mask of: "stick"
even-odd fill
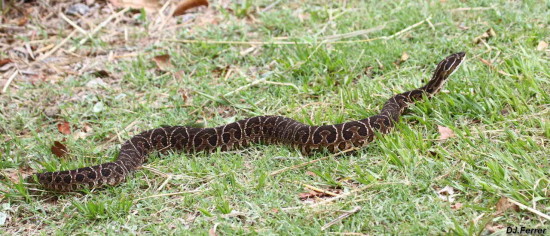
[[[322,232],[323,231],[327,229],[338,222],[342,220],[359,211],[361,208],[360,206],[356,206],[351,210],[346,212],[330,222],[321,227]]]
[[[87,37],[79,41],[78,45],[81,45],[88,41],[88,39],[91,39],[93,35],[94,35],[100,30],[104,27],[113,19],[120,16],[126,12],[131,8],[127,7],[122,10],[118,12],[115,14],[110,15],[106,20],[102,22],[95,28],[89,33],[89,37]],[[69,51],[73,51],[76,50],[76,47],[72,47]]]
[[[376,27],[368,29],[360,30],[352,32],[340,34],[330,35],[332,36],[327,36],[320,38],[322,39],[330,41],[332,40],[336,40],[353,37],[371,33],[377,31],[379,31],[385,28],[387,26],[385,25],[381,25]]]
[[[86,30],[85,30],[80,27],[74,22],[67,17],[66,16],[66,15],[61,12],[59,12],[59,16],[68,23],[83,34],[89,37],[91,37]]]
[[[235,41],[213,40],[203,40],[181,39],[166,39],[166,41],[182,43],[194,43],[217,44],[223,44],[246,45],[310,45],[315,43],[307,42],[302,42],[280,41]],[[361,43],[374,41],[379,40],[388,40],[400,35],[430,20],[431,16],[424,20],[420,21],[392,35],[368,39],[360,40],[338,41],[323,41],[319,44],[344,44]]]
[[[269,175],[270,176],[278,175],[278,174],[291,170],[297,169],[320,161],[325,160],[329,158],[338,156],[348,152],[359,150],[359,148],[353,148],[340,152],[327,156],[313,160],[306,162],[301,163],[293,166],[287,167],[271,172]]]
[[[180,195],[180,194],[191,193],[201,192],[204,190],[192,190],[190,191],[184,191],[180,192],[168,193],[153,195],[141,198],[135,199],[134,202],[135,202],[146,199],[151,198],[167,196]]]
[[[312,190],[319,192],[324,193],[328,195],[332,196],[334,197],[339,195],[330,191],[318,188],[314,186],[309,185],[304,183],[299,183],[298,181],[298,183],[303,185],[305,187]]]
[[[509,198],[508,197],[508,201],[509,201],[519,206],[520,207],[525,209],[535,214],[548,220],[550,220],[550,216],[539,211],[535,209],[518,202]]]
[[[429,17],[424,20],[423,20],[412,25],[394,34],[386,38],[387,39],[391,39],[404,33],[405,32],[410,31],[412,29],[417,27],[425,22],[432,20],[430,15]]]
[[[6,93],[8,89],[9,86],[14,79],[17,74],[17,69],[14,69],[14,71],[10,77],[8,79],[2,90],[2,93]]]
[[[494,7],[475,7],[473,8],[468,7],[464,8],[458,8],[450,10],[450,12],[467,11],[481,11],[494,9]]]
[[[58,44],[53,48],[49,51],[41,56],[41,57],[37,60],[42,61],[49,57],[50,56],[62,46],[71,38],[72,38],[77,31],[76,29],[75,29],[66,37]]]
[[[366,185],[360,188],[355,189],[351,191],[337,196],[329,199],[324,200],[324,201],[309,205],[294,207],[290,207],[284,208],[281,210],[286,211],[300,209],[304,207],[307,207],[312,208],[332,202],[340,199],[345,198],[355,193],[360,192],[372,187],[380,185],[399,184],[409,184],[409,182],[407,181],[403,181],[399,182],[388,182],[374,183]]]

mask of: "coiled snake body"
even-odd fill
[[[65,171],[39,173],[29,177],[27,181],[32,182],[36,181],[46,189],[64,192],[78,190],[84,188],[96,188],[109,185],[113,186],[125,181],[127,177],[147,160],[148,154],[154,151],[163,151],[172,150],[192,152],[198,152],[203,151],[210,152],[219,148],[223,151],[241,148],[253,143],[282,144],[290,145],[300,149],[302,153],[307,155],[312,151],[319,149],[326,149],[331,152],[337,152],[365,145],[372,141],[375,136],[375,132],[388,133],[395,125],[404,111],[413,103],[420,100],[425,96],[429,98],[438,93],[448,78],[459,66],[465,58],[465,53],[461,52],[449,56],[439,63],[432,78],[425,86],[393,96],[384,104],[380,113],[365,119],[332,125],[310,126],[283,116],[259,116],[246,119],[214,128],[195,128],[179,126],[166,127],[149,130],[134,136],[123,144],[118,157],[116,161],[88,167]]]

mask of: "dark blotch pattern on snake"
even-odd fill
[[[211,152],[217,149],[224,151],[238,149],[254,143],[277,144],[283,144],[293,146],[306,155],[318,149],[325,149],[333,153],[346,150],[355,147],[361,147],[372,141],[376,132],[384,134],[390,131],[403,113],[411,104],[425,97],[429,98],[438,93],[448,78],[459,66],[465,58],[465,53],[461,52],[449,56],[439,63],[432,78],[425,86],[393,96],[384,104],[379,114],[365,119],[338,124],[318,126],[310,126],[289,118],[281,116],[259,116],[246,119],[214,128],[196,128],[177,126],[166,127],[149,130],[141,133],[131,138],[122,145],[117,161],[66,171],[39,173],[29,177],[27,181],[36,181],[46,189],[58,191],[72,191],[84,188],[96,188],[109,185],[113,186],[125,181],[128,176],[146,161],[149,153],[156,151],[162,152],[170,150],[192,152]]]

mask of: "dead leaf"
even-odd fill
[[[29,19],[26,15],[18,19],[17,24],[19,26],[24,26],[29,20]]]
[[[310,171],[306,171],[305,174],[313,177],[317,176],[314,172]]]
[[[110,76],[109,72],[108,72],[104,70],[96,70],[98,71],[94,71],[90,73],[92,75],[99,78],[105,78]]]
[[[496,36],[496,33],[493,28],[489,28],[488,30],[481,35],[475,38],[474,38],[473,42],[474,44],[478,44],[482,42],[482,41],[486,41],[491,38]]]
[[[458,210],[462,208],[463,204],[459,202],[456,203],[452,205],[451,204],[451,209],[456,210]]]
[[[454,131],[447,127],[441,126],[438,125],[438,131],[440,134],[439,140],[445,140],[449,138],[454,137],[456,136],[454,132]]]
[[[216,229],[217,231],[217,225],[218,227],[219,223],[215,223],[213,227],[209,229],[208,233],[209,235],[210,236],[217,236]]]
[[[455,193],[455,189],[449,186],[446,186],[438,191],[437,190],[438,197],[443,200],[451,203],[455,201],[455,197],[457,194]]]
[[[203,6],[208,6],[209,4],[207,0],[183,0],[182,2],[178,4],[172,15],[173,16],[177,16],[182,15],[188,10],[196,7]]]
[[[12,62],[12,60],[8,58],[6,59],[0,59],[0,67],[1,67],[7,64]]]
[[[401,65],[401,64],[406,61],[411,57],[405,52],[403,52],[401,56],[398,60],[394,61],[393,63],[397,66]]]
[[[303,201],[310,199],[319,198],[323,198],[334,197],[334,196],[330,194],[325,192],[321,192],[313,190],[308,191],[310,192],[300,193],[299,195],[299,199]],[[341,189],[337,189],[331,188],[327,191],[331,193],[338,194],[342,192],[342,190]],[[325,191],[327,190],[322,190]]]
[[[90,133],[93,129],[88,123],[84,123],[84,126],[83,124],[82,130],[87,133]]]
[[[479,58],[479,59],[482,63],[486,65],[491,69],[496,71],[500,74],[507,76],[512,76],[512,75],[508,73],[503,71],[504,70],[498,70],[498,68],[497,68],[490,62],[482,58]]]
[[[504,197],[500,197],[502,198],[497,202],[496,206],[497,214],[500,214],[508,210],[512,210],[516,212],[517,212],[520,210],[519,206],[509,201],[508,198]]]
[[[127,7],[139,9],[143,8],[148,12],[156,12],[161,6],[158,0],[109,0],[114,6],[119,7]]]
[[[537,44],[536,50],[540,51],[544,51],[548,46],[548,45],[549,44],[544,41],[539,41],[538,46]]]
[[[163,71],[168,71],[174,68],[170,61],[170,56],[167,54],[163,54],[165,55],[160,55],[153,57],[153,60],[156,64],[159,69]]]
[[[68,152],[68,150],[66,146],[60,142],[55,140],[54,145],[51,146],[51,152],[55,155],[60,158],[64,157]]]
[[[506,108],[505,108],[500,111],[501,115],[505,116],[509,114],[511,112]]]
[[[44,114],[49,117],[53,117],[57,116],[57,115],[59,112],[59,108],[58,108],[55,106],[49,106],[44,109]]]
[[[91,131],[94,130],[88,125],[90,124],[85,123],[83,127],[78,131],[74,132],[73,136],[75,140],[79,139],[83,139],[89,136]]]
[[[318,197],[320,198],[325,196],[331,196],[327,194],[322,192],[316,192],[318,191],[311,190],[311,191],[304,193],[299,193],[299,199],[303,201],[308,199]]]
[[[405,52],[403,52],[400,60],[403,62],[408,60],[409,59],[409,55]]]
[[[244,50],[240,51],[240,55],[243,56],[245,56],[254,51],[259,47],[251,46],[253,47],[250,47]]]
[[[13,168],[5,168],[7,169],[3,169],[1,173],[2,173],[2,178],[6,177],[9,180],[14,183],[18,183],[20,178],[21,173],[20,170]]]
[[[499,224],[494,225],[490,223],[486,225],[485,228],[489,233],[493,233],[504,228],[506,226]]]
[[[57,124],[58,130],[61,133],[66,135],[71,134],[71,132],[70,123],[65,121],[64,122]]]

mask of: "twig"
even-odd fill
[[[332,196],[334,197],[339,195],[335,193],[330,191],[318,188],[314,186],[309,185],[304,183],[299,183],[298,181],[298,183],[303,185],[303,186],[307,188],[315,191],[318,192],[324,193],[328,195]]]
[[[430,20],[431,19],[426,19],[426,21],[428,24],[432,29],[434,32],[436,30],[435,27]]]
[[[381,37],[386,39],[391,39],[400,35],[406,32],[411,30],[412,29],[417,27],[425,22],[432,20],[430,15],[429,17],[408,27],[388,37]]]
[[[498,69],[498,68],[493,65],[488,61],[480,57],[478,59],[484,64],[488,66],[491,69],[497,72],[498,73],[503,75],[512,77],[513,75],[510,74]]]
[[[355,232],[327,232],[331,234],[342,235],[346,235],[361,236],[368,236],[368,234],[361,233]]]
[[[508,197],[508,201],[517,205],[520,207],[525,209],[535,214],[548,220],[550,220],[550,216],[539,211],[535,209],[518,202],[509,198]]]
[[[134,202],[135,202],[146,199],[158,197],[169,196],[184,194],[189,193],[195,193],[205,191],[203,190],[192,190],[190,191],[184,191],[180,192],[168,193],[153,195],[141,198],[135,199]]]
[[[300,90],[295,84],[291,83],[278,82],[266,80],[262,82],[265,84],[269,84],[285,86],[289,86],[293,88],[298,91],[300,91]]]
[[[168,174],[154,168],[146,165],[145,165],[141,167],[145,169],[146,169],[156,174],[167,178],[163,181],[163,182],[157,189],[156,191],[158,191],[162,190],[165,186],[170,180],[174,179],[174,175],[172,174]]]
[[[313,160],[288,167],[283,168],[272,172],[268,175],[272,176],[277,175],[284,172],[291,170],[297,169],[320,161],[325,160],[329,158],[338,156],[348,152],[359,150],[359,148],[353,148],[340,152],[327,156]]]
[[[467,11],[481,11],[495,9],[494,7],[476,7],[470,8],[472,7],[467,7],[465,8],[458,8],[449,10],[450,12]]]
[[[180,39],[166,39],[166,41],[182,43],[194,43],[217,44],[224,44],[247,45],[308,45],[315,44],[312,42],[302,42],[280,41],[235,41],[213,40],[202,40]],[[359,40],[339,41],[326,41],[318,42],[321,44],[345,44],[362,43],[380,40],[388,40],[400,35],[415,28],[431,19],[431,17],[426,18],[426,19],[416,23],[392,35],[368,39]]]
[[[58,44],[56,46],[46,53],[39,57],[38,61],[42,61],[49,57],[50,56],[62,46],[71,38],[72,38],[77,31],[75,28],[67,37],[66,37]]]
[[[338,222],[346,218],[359,211],[361,208],[360,206],[356,206],[351,210],[346,212],[330,222],[322,226],[321,229],[323,231],[327,229]]]
[[[15,68],[12,74],[8,79],[5,84],[2,90],[2,93],[6,93],[9,87],[9,86],[14,79],[18,72],[17,68],[16,70]]]
[[[157,191],[158,191],[162,190],[169,181],[173,179],[173,175],[171,175],[169,174],[165,180],[157,189]]]
[[[347,33],[331,35],[329,36],[321,37],[320,39],[331,41],[336,40],[358,36],[370,33],[384,29],[387,26],[385,25],[381,25],[373,28],[361,30],[356,31]]]
[[[89,33],[89,37],[87,37],[79,41],[78,45],[81,45],[88,41],[88,39],[91,39],[93,35],[94,35],[100,30],[108,24],[111,20],[120,16],[126,12],[131,8],[127,7],[122,10],[118,12],[115,14],[111,14],[106,20],[102,22],[95,28]],[[76,47],[72,47],[69,51],[73,51],[76,50]]]
[[[346,193],[338,195],[338,196],[331,198],[325,200],[314,204],[295,207],[292,207],[284,208],[281,210],[286,211],[300,209],[304,207],[307,207],[312,208],[332,202],[349,196],[358,192],[360,192],[372,187],[381,185],[398,184],[409,184],[409,182],[407,181],[401,181],[399,182],[388,182],[374,183],[366,185],[360,188],[358,188]]]
[[[259,11],[263,13],[263,12],[267,12],[268,11],[281,2],[281,0],[277,0],[261,10]]]
[[[225,97],[240,91],[242,90],[250,87],[263,82],[266,80],[266,77],[253,81],[250,83],[246,85],[240,87],[223,95],[223,97]]]
[[[138,124],[138,120],[135,120],[132,122],[122,130],[126,132],[129,130],[127,129],[129,129],[135,125],[137,122]],[[115,140],[116,138],[117,140],[118,135],[113,135],[110,139],[103,143],[105,144],[102,145],[105,145]]]
[[[66,15],[61,12],[59,12],[59,16],[68,23],[83,34],[88,37],[91,37],[86,30],[83,29],[74,22],[67,17],[66,16]]]

